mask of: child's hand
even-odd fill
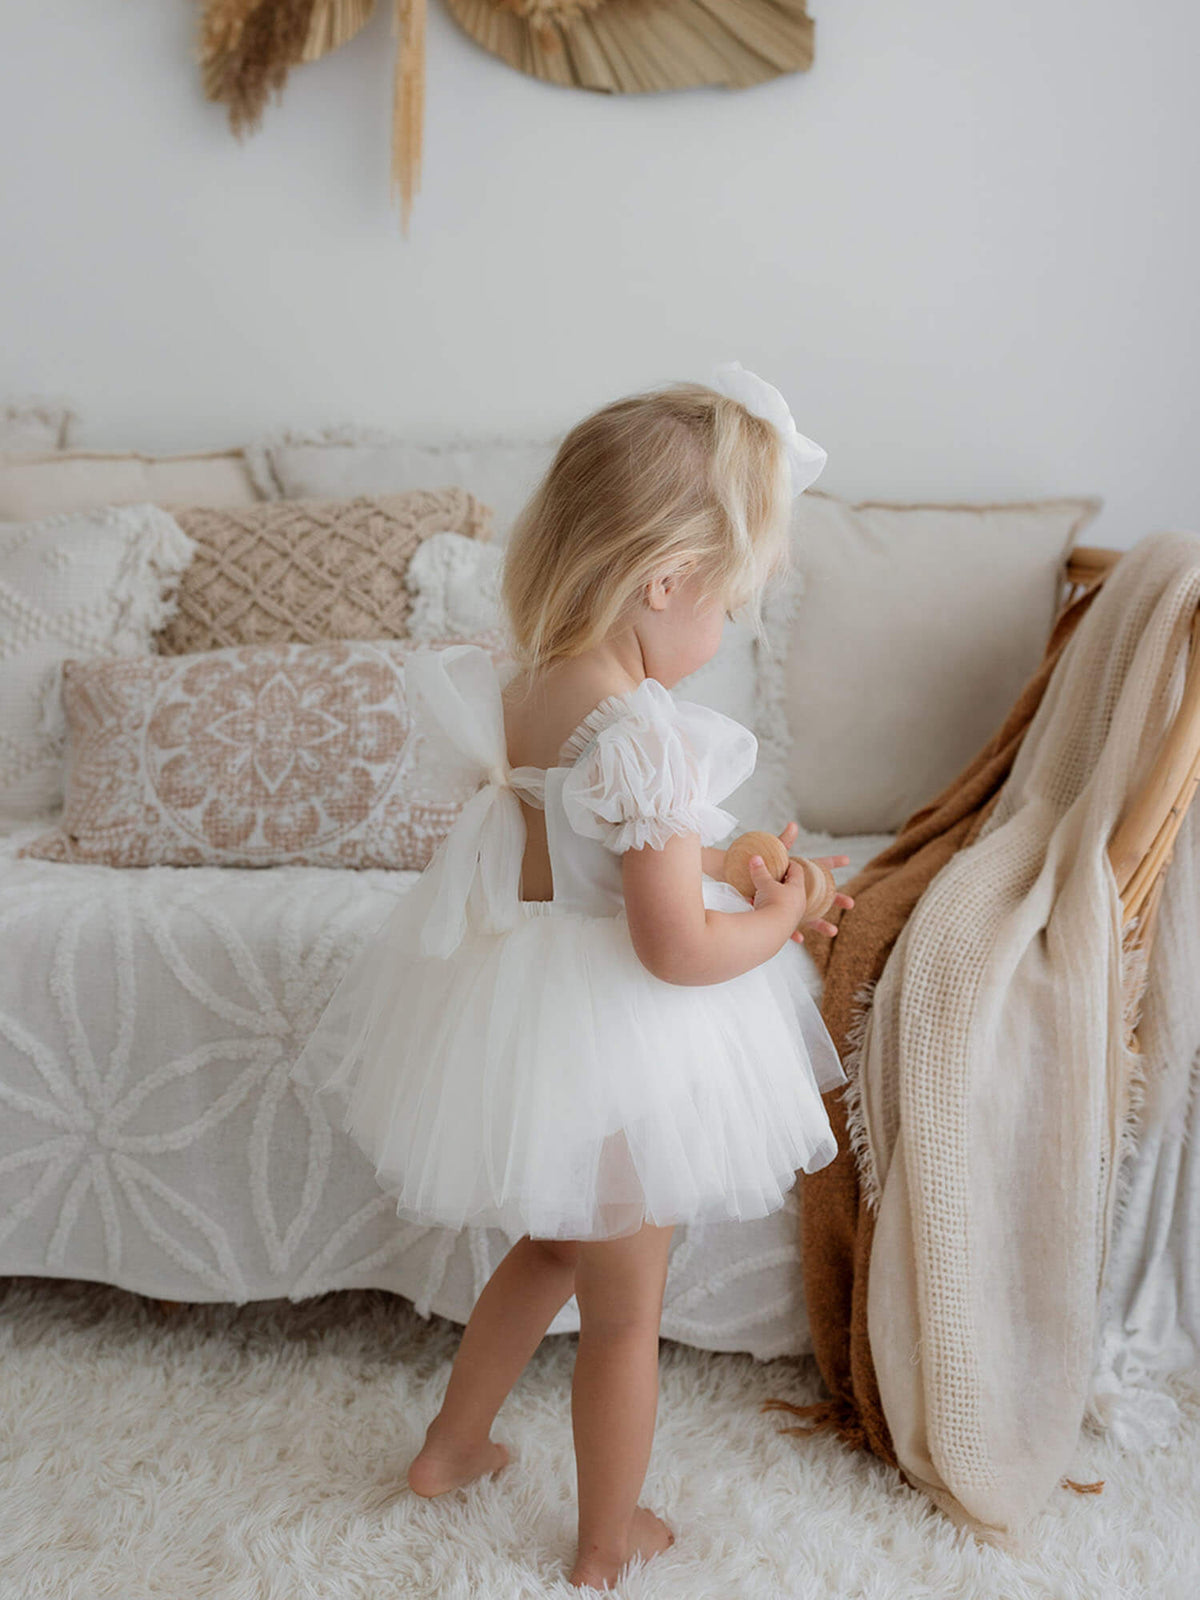
[[[850,857],[843,855],[828,855],[821,857],[813,857],[808,859],[831,869],[848,864]],[[838,927],[823,918],[815,918],[806,924],[831,937],[837,935]],[[843,906],[848,909],[854,907],[854,899],[840,890],[834,896],[831,904]],[[789,824],[789,828],[795,825]]]
[[[785,847],[789,852],[799,833],[799,824],[794,820],[787,823],[778,836]],[[805,942],[799,924],[789,937],[797,943]],[[819,926],[815,921],[812,925]]]
[[[768,886],[782,887],[795,877],[802,892],[795,926],[789,938],[798,943],[804,943],[803,925],[814,928],[830,937],[836,936],[839,928],[822,916],[806,919],[807,899],[805,875],[798,858],[793,858],[782,883],[772,877],[763,864],[758,867],[747,865],[755,889],[753,902],[756,907],[781,901],[780,895],[772,895]],[[798,822],[790,821],[777,835],[786,850],[790,850],[800,832]],[[829,855],[808,859],[830,870],[850,863],[847,855]],[[830,904],[852,909],[855,902],[852,897],[840,891],[835,893]],[[723,867],[718,875],[725,879]],[[724,852],[713,852],[721,855],[723,860]]]
[[[789,851],[799,833],[799,824],[792,820],[781,830],[779,837]],[[845,855],[826,855],[828,856],[808,858],[831,869],[849,864],[849,857]],[[829,936],[836,936],[838,930],[837,926],[822,918],[815,918],[806,924]],[[854,906],[853,898],[839,891],[834,896],[832,903],[848,909]],[[790,936],[797,942],[803,942],[803,935],[799,928]]]
[[[768,870],[762,857],[757,855],[750,857],[747,865],[754,888],[753,906],[755,910],[780,905],[788,909],[793,929],[789,937],[803,943],[799,927],[807,905],[807,885],[803,867],[796,861],[790,861],[783,880],[776,880]]]

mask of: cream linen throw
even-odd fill
[[[1100,1290],[1122,1160],[1132,1150],[1141,1075],[1163,1070],[1158,1048],[1194,1057],[1200,1037],[1200,897],[1163,894],[1147,973],[1122,940],[1120,900],[1105,846],[1162,742],[1181,697],[1189,632],[1200,597],[1200,536],[1161,532],[1124,554],[1067,645],[1016,756],[1008,781],[974,843],[954,855],[925,889],[875,985],[862,1029],[857,1094],[863,1188],[877,1213],[868,1284],[868,1331],[884,1410],[904,1474],[956,1520],[991,1542],[1015,1549],[1071,1463],[1090,1396]],[[1143,978],[1178,1010],[1169,1028],[1159,1013],[1144,1059],[1126,1049],[1123,1022]],[[1177,839],[1191,870],[1196,805]]]

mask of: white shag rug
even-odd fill
[[[69,1280],[0,1278],[0,1598],[7,1600],[568,1600],[585,1594],[564,1581],[574,1553],[575,1485],[569,1391],[577,1334],[548,1336],[502,1410],[492,1435],[509,1444],[515,1459],[500,1474],[428,1502],[408,1492],[402,1477],[444,1390],[462,1329],[437,1315],[424,1322],[407,1301],[380,1291],[335,1292],[301,1304],[190,1305],[171,1312],[124,1290]],[[1184,1420],[1172,1447],[1124,1457],[1099,1437],[1082,1440],[1071,1477],[1105,1481],[1102,1493],[1082,1496],[1060,1487],[1044,1517],[1037,1551],[1019,1558],[974,1542],[875,1459],[848,1453],[831,1438],[781,1435],[789,1414],[757,1410],[770,1394],[804,1403],[822,1395],[813,1360],[707,1353],[664,1339],[657,1427],[643,1498],[678,1534],[670,1552],[629,1570],[615,1592],[626,1600],[1086,1600],[1193,1600],[1200,1591],[1200,1373],[1171,1380]]]

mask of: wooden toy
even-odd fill
[[[751,856],[761,854],[767,871],[778,881],[782,880],[791,861],[796,861],[803,867],[808,898],[803,920],[807,921],[823,918],[831,906],[837,889],[833,874],[827,867],[800,856],[790,857],[780,838],[776,835],[761,831],[750,831],[737,837],[726,850],[724,862],[724,878],[747,899],[753,900],[755,891],[748,864]]]

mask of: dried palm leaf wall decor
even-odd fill
[[[812,65],[814,28],[804,0],[446,0],[453,17],[474,40],[517,70],[559,85],[612,93],[637,93],[717,84],[738,89]],[[203,0],[198,56],[206,98],[227,105],[232,130],[240,138],[257,127],[272,93],[279,97],[292,66],[317,59],[353,38],[371,17],[377,0]],[[392,0],[392,32],[397,41],[393,88],[391,183],[400,200],[404,234],[419,183],[424,104],[425,0]]]
[[[451,12],[472,38],[517,69],[553,83],[615,93],[647,92],[710,85],[744,88],[784,73],[806,69],[812,64],[814,25],[802,0],[598,0],[446,0]]]

